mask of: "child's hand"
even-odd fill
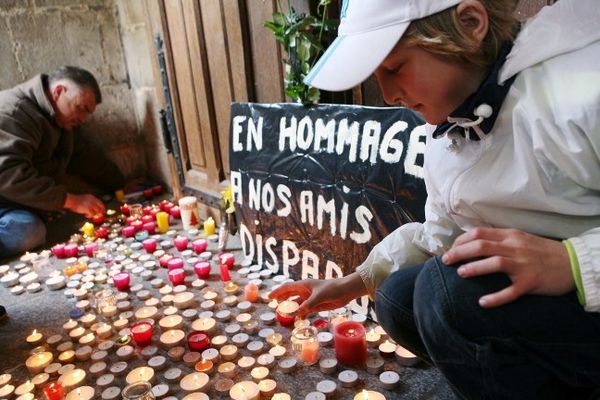
[[[567,250],[562,242],[532,235],[515,229],[475,228],[459,236],[454,243],[452,247],[442,258],[444,263],[450,264],[466,262],[458,268],[458,273],[461,277],[466,278],[495,273],[506,273],[513,283],[504,290],[481,297],[479,302],[482,307],[494,307],[511,302],[525,294],[554,295],[563,295],[575,289],[575,285],[570,266]]]

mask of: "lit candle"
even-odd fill
[[[384,395],[380,393],[375,391],[371,391],[363,390],[361,393],[357,394],[354,398],[354,400],[385,400],[385,396]]]
[[[295,317],[294,313],[298,310],[299,306],[298,302],[286,300],[279,304],[276,311],[276,316],[279,322],[283,326],[292,326],[294,322]]]
[[[233,385],[229,392],[230,397],[234,400],[260,400],[260,391],[259,386],[255,383],[251,381],[243,381]]]
[[[164,330],[176,329],[180,329],[183,325],[183,317],[179,315],[172,315],[164,317],[159,321],[159,326]]]
[[[218,370],[219,374],[220,374],[228,378],[234,378],[237,374],[237,365],[231,362],[226,362],[219,365]]]
[[[194,294],[190,292],[180,292],[182,293],[177,293],[173,298],[173,305],[179,309],[184,309],[189,308],[192,304],[194,300]],[[169,271],[171,272],[175,271],[174,269],[173,271]]]
[[[160,337],[160,341],[165,347],[170,348],[180,345],[183,341],[185,337],[185,333],[182,330],[174,329],[163,333]]]
[[[62,385],[61,385],[57,382],[52,382],[43,388],[43,391],[45,396],[47,400],[62,400],[64,397],[64,391]]]
[[[377,332],[376,332],[375,328],[371,328],[367,333],[366,331],[366,340],[369,345],[373,347],[377,346],[380,344],[381,340],[381,335]]]
[[[30,374],[34,375],[39,373],[43,371],[45,367],[49,365],[53,361],[53,356],[51,352],[40,352],[30,356],[26,361],[26,366]]]
[[[149,367],[142,366],[134,369],[126,375],[126,380],[127,384],[131,384],[135,382],[142,381],[153,383],[155,373],[153,368]]]
[[[113,278],[113,282],[116,288],[120,291],[126,291],[129,289],[130,285],[130,276],[129,274],[125,272],[121,272],[121,273],[116,274],[111,278]]]
[[[43,339],[43,335],[35,329],[34,329],[32,333],[26,338],[27,343],[37,346],[42,340]]]
[[[418,357],[407,349],[403,347],[398,345],[395,351],[396,358],[401,365],[406,366],[413,366],[418,363],[419,359]]]
[[[192,247],[193,251],[197,254],[200,254],[206,250],[208,246],[208,243],[206,239],[197,239],[192,242]]]
[[[365,362],[367,357],[367,352],[365,332],[363,325],[353,321],[345,321],[335,326],[334,331],[334,340],[336,357],[339,362],[347,366],[356,367],[362,366]]]
[[[180,382],[180,387],[185,391],[191,392],[198,391],[203,391],[207,388],[209,381],[208,375],[202,372],[194,372],[185,376]]]
[[[26,381],[26,382],[16,387],[15,392],[14,390],[15,395],[20,396],[24,394],[32,392],[35,388],[35,385],[29,380]]]
[[[73,389],[81,385],[85,378],[86,374],[84,370],[80,369],[74,369],[63,374],[59,377],[58,382],[68,391]]]
[[[5,398],[10,398],[13,393],[15,389],[15,387],[14,386],[10,384],[3,385],[5,386],[0,387],[0,397]]]
[[[203,226],[205,235],[208,236],[215,234],[215,230],[216,230],[215,226],[215,222],[213,218],[212,217],[208,217],[204,222]]]
[[[211,266],[210,262],[206,261],[200,261],[194,265],[194,270],[197,275],[200,279],[208,279],[210,275]]]
[[[231,294],[230,295],[235,293],[238,291],[239,287],[238,285],[230,281],[224,286],[224,290],[227,294]]]
[[[154,319],[158,313],[158,311],[157,307],[151,306],[144,306],[135,311],[135,315],[136,319],[140,320],[149,319]]]
[[[136,344],[141,347],[147,346],[151,343],[153,331],[152,326],[153,325],[146,321],[140,321],[136,323],[131,327],[131,335]]]
[[[95,389],[93,387],[89,386],[82,386],[68,393],[66,397],[66,400],[89,400],[93,399],[95,393]]]
[[[191,326],[193,330],[198,331],[204,332],[208,334],[212,333],[215,330],[216,326],[216,320],[213,318],[199,318],[193,322]]]
[[[384,341],[386,342],[380,344],[378,348],[381,355],[385,357],[389,357],[393,356],[396,350],[397,344],[393,343],[388,340]]]
[[[84,234],[86,236],[90,237],[94,237],[94,224],[90,223],[91,222],[87,222],[82,226],[81,230]]]
[[[236,358],[238,353],[238,349],[237,346],[233,345],[224,345],[219,351],[219,352],[221,356],[224,360],[228,361],[232,360]]]
[[[213,362],[202,357],[201,361],[197,362],[195,365],[195,371],[204,373],[209,374],[213,371],[213,366],[214,366]]]
[[[168,272],[168,277],[172,284],[176,286],[182,284],[185,280],[185,272],[183,268],[178,268],[174,269],[170,269]],[[170,260],[169,263],[174,260]]]
[[[169,214],[164,211],[160,211],[156,213],[156,222],[158,226],[158,229],[160,233],[166,233],[169,229]]]

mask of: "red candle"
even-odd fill
[[[131,222],[130,226],[134,228],[136,233],[142,230],[143,228],[143,222],[140,220],[136,220],[132,222]]]
[[[299,306],[298,302],[286,300],[281,303],[277,306],[276,313],[276,317],[282,326],[293,326],[295,318],[295,312],[298,310]]]
[[[64,251],[65,257],[76,257],[78,254],[78,246],[75,244],[71,243],[64,246]]]
[[[208,243],[206,239],[197,239],[192,242],[192,247],[193,251],[197,254],[199,254],[205,251],[206,251],[207,247],[208,247]]]
[[[221,264],[225,264],[230,268],[234,265],[235,257],[233,253],[226,252],[219,255],[219,259]]]
[[[97,238],[101,238],[105,239],[107,238],[109,234],[109,230],[105,227],[99,227],[95,229],[95,234]]]
[[[128,204],[126,203],[125,203],[121,205],[120,208],[122,214],[128,216],[130,215],[130,209]]]
[[[156,185],[152,187],[153,196],[154,195],[156,196],[162,194],[163,190],[163,189],[161,185]]]
[[[258,301],[259,292],[258,287],[255,283],[251,282],[245,286],[244,290],[245,298],[246,300],[254,303]]]
[[[220,267],[221,278],[223,282],[226,282],[231,280],[228,266],[225,264],[221,264]]]
[[[61,243],[54,245],[51,249],[52,253],[58,258],[63,259],[61,258],[65,258],[65,244]]]
[[[181,217],[180,209],[179,206],[174,205],[170,210],[170,213],[173,218],[180,219]]]
[[[147,231],[150,234],[154,234],[156,230],[156,226],[154,222],[152,221],[143,224],[143,230]]]
[[[96,243],[89,243],[84,246],[84,249],[87,256],[92,257],[94,256],[94,252],[96,248]]]
[[[150,238],[143,241],[142,244],[144,248],[148,253],[152,253],[156,250],[157,246],[157,242],[155,239],[151,238]]]
[[[142,347],[146,346],[150,344],[152,339],[153,331],[152,325],[147,321],[140,321],[136,323],[131,327],[131,334],[133,339],[138,346]]]
[[[159,206],[161,210],[166,212],[169,213],[174,204],[168,200],[165,199],[160,202]]]
[[[127,226],[131,226],[132,223],[138,220],[138,218],[133,216],[128,216],[130,217],[127,217],[125,221]]]
[[[177,269],[172,269],[168,271],[168,276],[173,285],[178,285],[183,284],[183,283],[185,279],[185,273],[184,269],[180,268],[175,268]]]
[[[169,259],[167,263],[167,266],[169,270],[178,269],[182,269],[184,265],[184,263],[182,259],[180,258],[174,258],[176,257]]]
[[[47,400],[63,400],[64,398],[64,392],[63,388],[61,384],[57,382],[52,382],[44,387],[43,390],[45,396]]]
[[[202,279],[206,279],[209,278],[211,269],[211,265],[209,262],[205,261],[200,261],[194,265],[194,270],[198,277]]]
[[[144,216],[147,215],[151,215],[151,214],[153,207],[152,205],[147,205],[142,208],[142,213]]]
[[[141,217],[141,219],[143,223],[154,222],[154,217],[151,215],[150,214],[146,214]]]
[[[136,232],[135,227],[130,226],[126,226],[122,228],[122,233],[124,237],[130,237],[134,236],[135,232]]]
[[[91,219],[94,224],[97,225],[101,225],[105,220],[105,215],[100,213],[98,214],[93,215]]]
[[[202,332],[194,331],[188,334],[187,340],[188,346],[191,351],[200,351],[208,347],[209,343],[209,339],[206,333]]]
[[[188,242],[188,238],[184,236],[177,236],[173,241],[175,247],[176,247],[178,251],[184,251],[186,248],[187,250]]]
[[[365,330],[362,324],[352,321],[345,321],[335,326],[334,331],[334,339],[336,358],[343,365],[351,367],[359,367],[364,365],[367,357],[367,347]]]
[[[323,318],[320,318],[313,321],[312,325],[317,329],[321,331],[322,330],[326,330],[328,327],[328,322],[327,320]]]
[[[126,291],[129,289],[130,283],[130,276],[129,274],[125,272],[120,272],[122,273],[115,274],[113,277],[113,282],[115,287],[120,291]]]

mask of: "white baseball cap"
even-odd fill
[[[403,35],[411,21],[423,18],[444,10],[458,4],[462,0],[344,0],[342,6],[338,36],[303,80],[308,85],[330,91],[339,91],[348,89],[360,83],[369,77],[385,58]]]

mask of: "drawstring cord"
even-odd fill
[[[483,120],[490,117],[493,112],[492,108],[488,104],[484,103],[475,108],[474,115],[478,117],[475,121],[468,118],[460,117],[454,117],[448,116],[447,121],[453,124],[444,134],[451,140],[451,144],[448,146],[448,150],[454,152],[458,151],[460,149],[463,135],[453,130],[458,127],[464,129],[464,138],[467,140],[471,140],[471,131],[479,138],[474,140],[482,140],[486,135],[479,125],[483,122]]]

